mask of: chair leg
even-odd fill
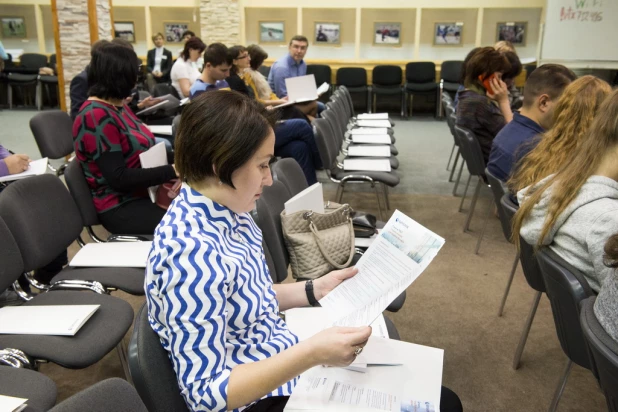
[[[456,152],[454,163],[453,162],[451,173],[448,181],[451,182],[453,181],[453,177],[458,164],[458,163],[460,156],[460,149],[458,146],[457,150],[457,154]],[[462,162],[464,161],[462,157]]]
[[[482,230],[478,239],[475,251],[475,255],[476,253],[478,255],[480,248],[481,243],[485,233],[487,225],[491,215],[492,206],[494,205],[494,198],[492,197],[490,201],[483,225]]]
[[[403,89],[401,92],[401,109],[400,114],[403,119],[405,115],[405,99]]]
[[[408,103],[407,101],[408,107],[408,111],[409,117],[412,117],[413,111],[413,94],[409,93],[411,94],[408,94],[409,98]],[[449,161],[450,163],[450,160]]]
[[[377,95],[374,93],[372,93],[372,111],[373,113],[377,113],[376,104],[377,106]]]
[[[504,308],[512,283],[516,269],[519,263],[520,254],[518,251],[515,256],[515,259],[513,263],[511,271],[508,278],[506,287],[502,299],[498,313],[498,317],[501,317],[503,313]]]
[[[468,232],[472,217],[474,213],[475,207],[479,196],[482,183],[482,179],[478,176],[478,181],[476,186],[474,195],[471,201],[470,209],[468,215],[464,228],[464,232]]]
[[[384,218],[381,205],[380,196],[379,190],[377,184],[373,183],[372,185],[375,191],[376,195],[376,199],[378,206],[380,220],[384,221]]]
[[[568,360],[566,367],[560,380],[549,408],[549,412],[555,412],[567,382],[568,377],[570,373],[572,366],[572,361]]]
[[[388,187],[386,184],[382,183],[384,198],[386,209],[388,212],[391,208],[390,207],[390,204],[388,192]]]
[[[124,345],[124,341],[121,341],[116,347],[119,358],[125,374],[126,379],[129,383],[133,384],[128,364],[128,359],[125,346]]]
[[[371,106],[372,96],[371,90],[369,87],[367,90],[367,113],[372,113],[372,104]]]
[[[473,175],[470,175],[467,181],[464,192],[462,196],[462,197],[458,211],[458,212],[462,212],[463,208],[464,201],[466,197],[470,182],[471,182],[472,176]]]
[[[462,160],[458,174],[455,184],[453,188],[453,196],[456,196],[456,192],[458,188],[459,182],[460,184],[460,180],[463,170],[465,161],[462,158]]]
[[[450,153],[450,155],[447,163],[446,170],[449,171],[450,164],[452,160],[456,145],[454,144],[453,143],[452,149]]]
[[[343,196],[344,186],[345,184],[343,183],[341,184],[339,184],[336,194],[336,202],[339,203],[341,202]]]
[[[35,106],[39,112],[42,108],[42,85],[39,80],[36,84],[35,89]]]
[[[7,86],[7,96],[9,105],[9,109],[12,109],[13,103],[13,93],[12,86],[13,85],[9,84]]]
[[[527,318],[514,356],[513,365],[512,365],[514,370],[518,369],[520,365],[520,362],[523,352],[531,327],[533,321],[541,298],[542,292],[537,291],[534,296],[531,308]]]
[[[438,95],[436,98],[437,105],[436,108],[436,118],[440,119],[442,117],[441,114],[442,100],[442,96],[440,92],[438,87]]]

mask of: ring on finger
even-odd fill
[[[356,347],[355,352],[354,350],[354,355],[355,357],[359,355],[360,355],[363,350],[363,347]]]

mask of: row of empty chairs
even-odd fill
[[[523,274],[528,284],[534,292],[530,309],[523,328],[519,342],[516,348],[512,364],[513,369],[519,369],[528,336],[542,295],[546,294],[550,301],[557,335],[567,359],[564,371],[560,378],[549,407],[550,412],[557,410],[559,401],[564,390],[573,363],[590,370],[598,380],[603,391],[610,411],[618,411],[618,346],[599,324],[592,311],[595,295],[582,273],[545,246],[537,251],[521,238],[498,310],[498,316],[502,316],[517,266],[521,263]],[[496,205],[503,233],[506,240],[511,243],[512,234],[511,230],[513,217],[519,206],[513,202],[507,186],[486,169],[478,140],[471,131],[456,125],[455,111],[449,96],[443,95],[443,102],[447,124],[455,141],[446,167],[452,167],[451,180],[457,168],[457,161],[462,159],[453,192],[454,196],[465,164],[470,175],[460,205],[460,212],[472,177],[477,177],[477,185],[464,226],[464,231],[468,230],[480,188],[486,184],[491,190],[492,197],[475,251],[478,255],[481,242],[493,205]]]
[[[436,116],[440,116],[441,100],[442,92],[455,93],[460,85],[461,70],[463,62],[458,60],[443,61],[440,66],[440,78],[436,80],[436,65],[432,62],[411,62],[406,64],[405,71],[398,65],[377,65],[372,70],[372,85],[368,86],[367,69],[358,67],[342,67],[337,69],[335,87],[345,86],[350,93],[361,95],[365,97],[367,112],[377,112],[378,96],[400,96],[401,116],[410,116],[412,112],[413,95],[423,95],[435,97],[436,105]],[[317,84],[332,83],[332,71],[330,66],[319,64],[307,64],[307,74],[314,74]],[[267,77],[270,70],[269,66],[261,66],[260,71]]]
[[[57,89],[58,85],[58,77],[54,75],[39,75],[39,70],[44,67],[49,67],[54,68],[56,65],[56,54],[52,54],[49,59],[46,55],[35,53],[25,53],[20,56],[20,62],[19,66],[7,64],[4,70],[6,74],[7,92],[7,97],[9,108],[13,108],[13,97],[15,89],[19,89],[24,99],[28,101],[29,89],[35,88],[35,100],[34,105],[40,110],[43,106],[44,99],[43,94],[44,90],[48,101],[51,101],[52,89]]]

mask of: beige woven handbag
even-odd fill
[[[335,269],[342,269],[349,266],[354,256],[354,233],[352,221],[349,215],[350,209],[348,205],[344,204],[335,210],[322,214],[306,210],[287,215],[284,210],[281,214],[282,227],[286,245],[289,252],[293,277],[298,280],[315,279],[320,277]]]

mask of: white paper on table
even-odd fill
[[[379,128],[386,128],[391,127],[391,124],[389,120],[357,120],[356,124],[360,127]]]
[[[23,172],[15,174],[7,175],[3,177],[0,177],[0,182],[4,182],[17,180],[46,173],[48,162],[48,158],[47,157],[40,159],[31,161],[27,170]]]
[[[0,412],[17,412],[21,411],[27,407],[27,399],[23,398],[11,397],[13,396],[0,395]]]
[[[358,114],[357,117],[358,120],[388,120],[389,116],[388,113],[364,113],[362,114]]]
[[[443,359],[444,350],[393,340],[384,340],[385,344],[384,350],[396,354],[401,361],[401,366],[378,366],[368,367],[367,373],[359,373],[339,368],[326,368],[319,366],[310,369],[302,374],[285,408],[286,411],[298,410],[343,411],[374,411],[379,408],[371,408],[353,403],[354,399],[362,400],[363,396],[347,397],[347,403],[342,403],[340,395],[346,393],[340,391],[342,384],[349,390],[348,394],[360,395],[361,392],[373,394],[374,405],[381,405],[381,410],[400,412],[402,404],[408,404],[413,400],[423,404],[427,401],[434,406],[433,412],[439,411],[442,379]],[[335,387],[337,381],[339,386]]]
[[[403,292],[424,270],[437,254],[444,244],[445,240],[402,213],[396,210],[376,239],[355,265],[360,270],[355,276],[343,282],[322,299],[320,303],[337,321],[333,324],[341,326],[363,326],[371,324],[399,294]]]
[[[172,125],[147,125],[147,126],[152,133],[156,135],[162,135],[171,136],[172,134]]]
[[[369,157],[391,157],[391,151],[389,145],[351,145],[347,147],[348,156]]]
[[[160,142],[151,147],[150,149],[144,152],[139,155],[141,166],[143,169],[157,167],[166,165],[168,164],[166,148],[164,142]],[[148,188],[149,197],[154,204],[156,201],[156,193],[158,186],[153,186]]]
[[[287,78],[285,80],[288,97],[288,102],[274,107],[277,108],[288,106],[293,104],[311,101],[318,99],[319,96],[315,81],[314,74]],[[323,90],[324,83],[319,87]]]
[[[284,203],[286,215],[288,215],[303,210],[311,210],[314,212],[324,214],[324,200],[322,184],[318,182],[302,191]]]
[[[385,133],[381,135],[352,135],[352,143],[359,144],[383,144],[390,145],[391,141],[391,137]]]
[[[23,334],[46,335],[74,336],[83,325],[96,311],[100,305],[60,305],[42,306],[7,306],[0,309],[0,334]]]
[[[126,267],[145,268],[152,244],[151,240],[139,242],[117,242],[95,243],[89,243],[79,250],[70,262],[68,266],[77,267]]]
[[[390,159],[384,159],[350,158],[346,158],[343,162],[343,167],[344,171],[373,171],[390,172],[391,170]]]
[[[348,132],[352,135],[387,135],[388,133],[387,128],[359,127],[361,128],[354,128],[349,130]]]

